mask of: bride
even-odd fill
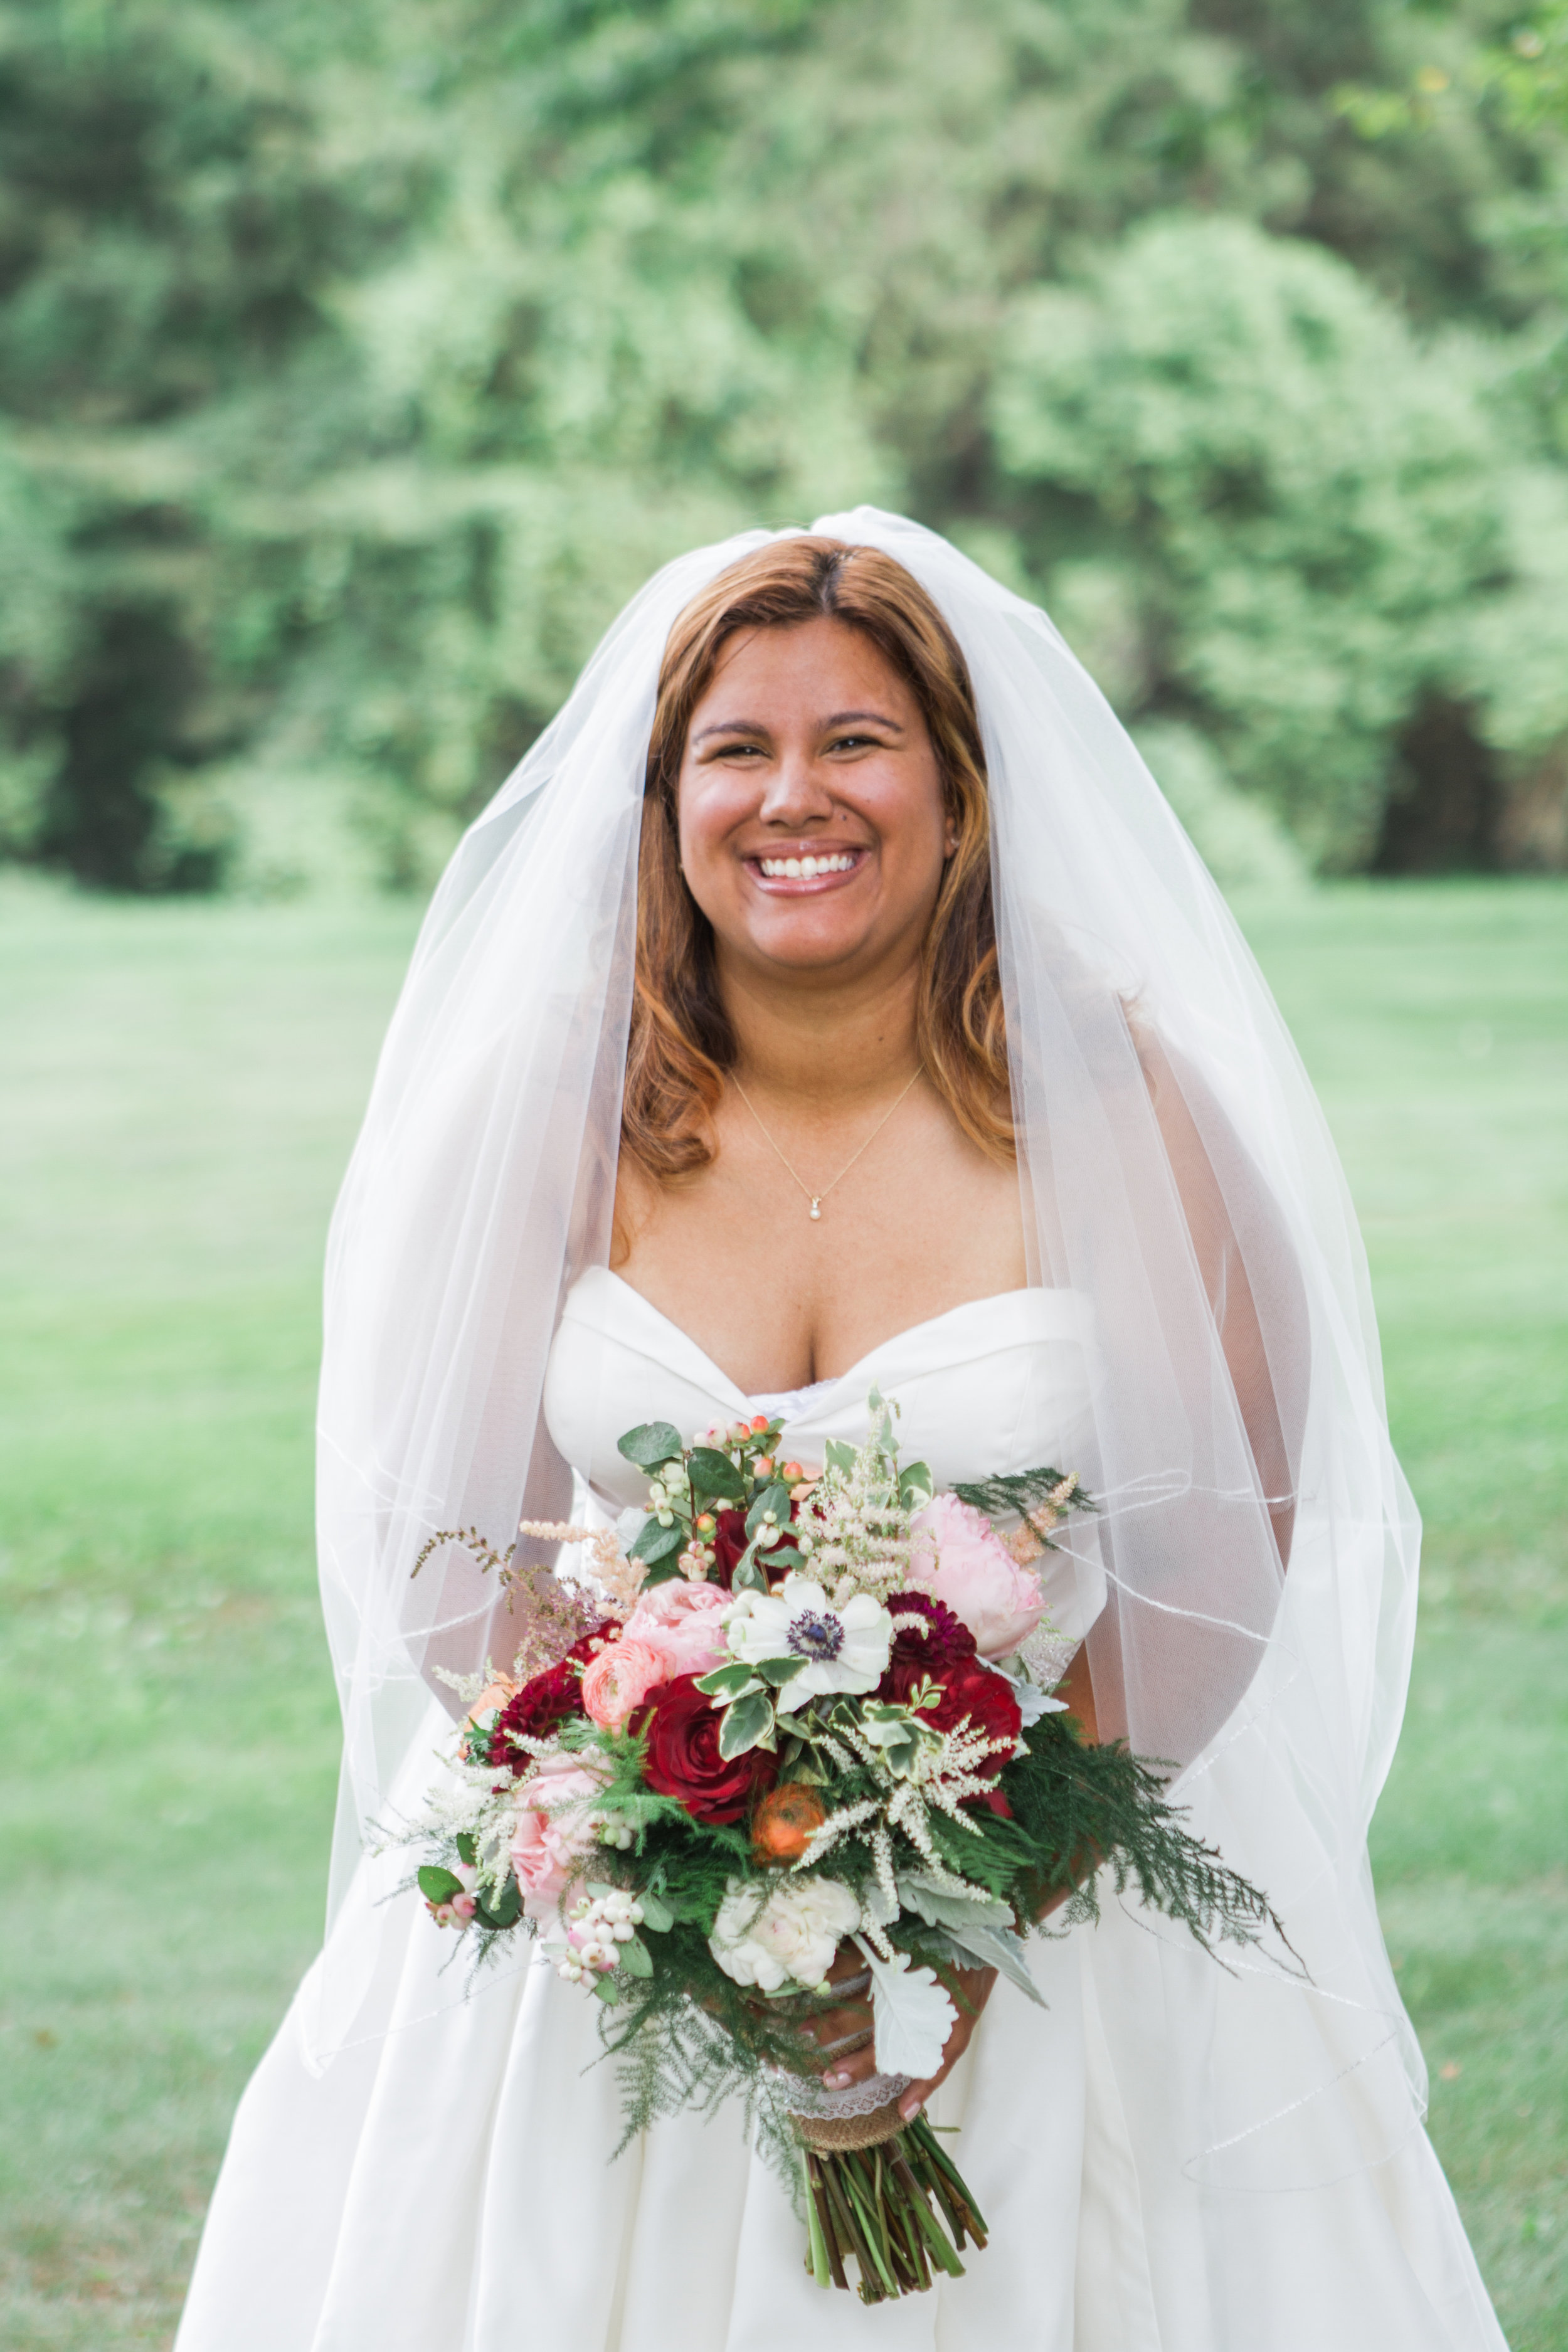
[[[331,1233],[321,1420],[320,1532],[324,1604],[345,1714],[345,1761],[329,1940],[242,2101],[197,2263],[176,2352],[766,2352],[802,2342],[960,2352],[1479,2352],[1503,2343],[1421,2119],[1425,2077],[1375,1924],[1364,1832],[1396,1737],[1407,1673],[1418,1526],[1388,1444],[1364,1263],[1337,1163],[1306,1079],[1236,927],[1114,717],[1046,618],[918,526],[863,509],[797,533],[748,536],[668,566],[620,617],[558,718],[458,847],[424,926]],[[1223,1968],[1130,1896],[1027,1948],[1046,2009],[976,1971],[937,2075],[903,2095],[951,2128],[992,2234],[963,2276],[873,2313],[811,2282],[789,2201],[730,2111],[658,2120],[620,2158],[617,2090],[584,1996],[523,1951],[473,1982],[375,1836],[419,1799],[452,1699],[441,1675],[509,1658],[505,1602],[457,1545],[408,1573],[436,1529],[612,1517],[641,1492],[615,1440],[631,1423],[779,1413],[794,1456],[865,1435],[873,1385],[899,1405],[898,1442],[946,1484],[1053,1460],[1077,1470],[1101,1507],[1041,1565],[1079,1725],[1171,1763],[1193,1827],[1271,1896],[1302,1967],[1254,1951]],[[850,2000],[821,2029],[846,2088],[872,2069]]]

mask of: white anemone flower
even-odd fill
[[[888,1668],[894,1631],[889,1610],[867,1593],[855,1594],[841,1609],[834,1608],[822,1586],[801,1573],[791,1572],[775,1596],[746,1593],[728,1619],[729,1646],[736,1658],[751,1665],[797,1655],[806,1662],[777,1692],[776,1706],[780,1714],[797,1710],[816,1695],[868,1692],[875,1687]]]

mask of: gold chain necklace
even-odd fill
[[[740,1080],[731,1073],[731,1080],[766,1141],[810,1203],[809,1213],[811,1221],[821,1221],[821,1202],[849,1171],[887,1125],[922,1074],[922,1068],[918,1068],[893,1104],[835,1178],[819,1192],[814,1192],[794,1168],[764,1124]]]

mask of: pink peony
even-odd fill
[[[663,1652],[645,1640],[623,1637],[602,1649],[584,1670],[580,1689],[584,1712],[603,1729],[619,1729],[651,1691],[670,1678],[671,1669]]]
[[[516,1826],[510,1846],[510,1857],[527,1916],[539,1921],[548,1917],[564,1892],[573,1865],[595,1842],[589,1816],[603,1782],[574,1756],[547,1756],[518,1788]]]
[[[996,1659],[1013,1654],[1034,1630],[1045,1612],[1045,1600],[1037,1576],[1016,1563],[982,1513],[952,1496],[942,1493],[914,1517],[910,1582],[945,1604],[972,1632],[980,1655]]]
[[[647,1591],[626,1621],[623,1639],[637,1642],[666,1658],[666,1679],[686,1675],[700,1675],[725,1662],[729,1656],[719,1615],[731,1604],[731,1595],[717,1583],[697,1582],[676,1577]]]

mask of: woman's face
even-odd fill
[[[712,926],[721,954],[751,967],[846,977],[920,953],[953,840],[933,748],[915,695],[868,637],[836,618],[821,617],[801,625],[744,631],[725,645],[712,680],[693,712],[679,782],[679,832],[681,864],[695,899]]]

